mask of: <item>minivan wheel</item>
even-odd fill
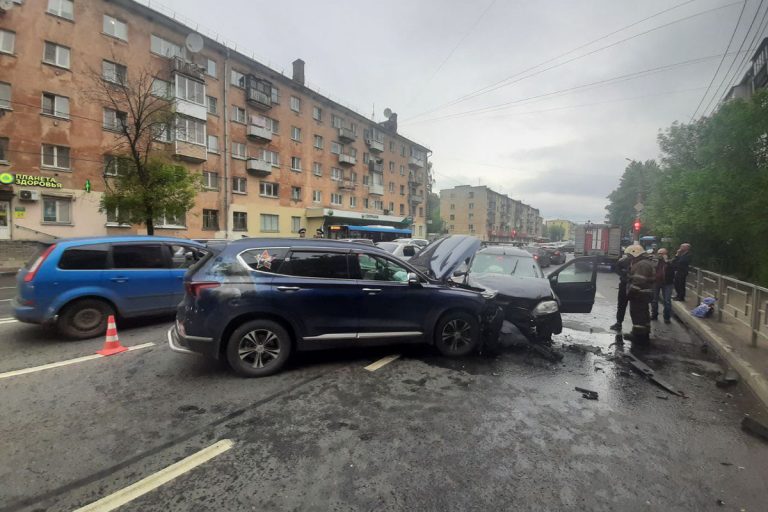
[[[478,320],[471,315],[465,312],[458,311],[446,314],[441,318],[436,327],[435,334],[435,345],[441,354],[448,357],[458,357],[467,355],[476,350],[479,344],[480,332]]]
[[[229,339],[226,350],[227,361],[232,369],[238,374],[245,377],[259,377],[271,375],[279,371],[287,361],[292,351],[292,341],[287,331],[278,323],[268,320],[254,320],[243,324],[233,332]]]
[[[114,314],[114,310],[111,305],[103,301],[96,299],[82,299],[69,304],[61,311],[57,323],[57,328],[61,334],[72,339],[86,339],[106,334],[108,317]]]

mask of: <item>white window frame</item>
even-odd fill
[[[178,229],[186,229],[186,214],[182,214],[174,218],[170,216],[165,213],[163,213],[155,219],[155,228]]]
[[[205,122],[197,119],[185,116],[176,116],[176,140],[202,146],[207,146],[207,126]],[[189,128],[194,126],[194,129]]]
[[[275,233],[280,231],[279,226],[279,215],[273,214],[260,214],[260,232],[268,232]]]
[[[331,153],[334,154],[338,155],[342,153],[343,151],[343,147],[340,143],[333,141],[331,144]]]
[[[74,0],[48,0],[48,6],[46,12],[65,19],[72,21],[74,20]],[[65,6],[69,8],[68,10],[69,11],[65,10]]]
[[[302,171],[301,164],[301,157],[292,156],[291,159],[291,170],[294,171]]]
[[[202,171],[203,183],[203,188],[206,190],[219,190],[219,173],[214,171]]]
[[[118,19],[107,14],[103,14],[103,26],[102,30],[104,34],[126,42],[128,41],[128,27],[126,23]]]
[[[177,73],[175,76],[175,98],[206,107],[206,88],[204,83],[192,79],[186,76]]]
[[[41,96],[41,110],[44,115],[46,115],[64,119],[69,119],[69,98],[52,93],[47,92],[43,92]],[[53,97],[53,109],[50,113],[45,111],[45,101],[46,97]]]
[[[279,128],[279,121],[272,118],[271,118],[264,116],[265,121],[266,119],[265,127],[269,129],[273,134],[278,134]]]
[[[110,108],[104,107],[103,110],[103,121],[102,125],[103,129],[111,131],[123,132],[127,125],[127,113]],[[124,124],[120,126],[120,118],[124,117]]]
[[[152,84],[152,90],[151,94],[154,96],[166,99],[169,99],[171,96],[170,92],[171,90],[171,83],[165,80],[158,78],[154,78]]]
[[[238,177],[233,177],[232,189],[233,193],[240,194],[247,194],[247,178],[243,177]]]
[[[215,97],[206,94],[206,110],[208,114],[213,115],[218,115],[218,99]],[[213,106],[213,108],[210,107]]]
[[[291,96],[290,99],[290,109],[295,112],[300,112],[301,110],[301,98],[295,96]]]
[[[16,32],[7,30],[3,29],[0,29],[0,53],[3,53],[13,55],[15,51],[15,40]]]
[[[219,137],[216,135],[207,134],[207,152],[217,154],[220,152],[219,145]],[[211,141],[214,140],[215,144],[211,145]]]
[[[333,113],[331,116],[332,123],[332,127],[336,129],[341,128],[343,125],[343,121],[341,117],[337,116]]]
[[[41,167],[63,170],[71,170],[71,148],[67,146],[62,146],[50,144],[41,144]],[[52,164],[45,164],[45,150],[46,146],[52,148],[53,162]],[[67,166],[60,165],[59,159],[60,161],[59,153],[62,148],[67,150]]]
[[[293,201],[301,201],[302,199],[302,187],[292,186],[291,187],[291,192],[290,199]],[[298,191],[298,193],[295,192]]]
[[[314,135],[314,147],[318,149],[323,149],[324,141],[322,136],[318,135]]]
[[[231,69],[230,78],[230,84],[236,87],[245,88],[246,82],[245,74],[238,71],[234,69]]]
[[[209,77],[217,78],[217,63],[214,59],[206,58],[206,69],[205,71],[206,75],[211,76]]]
[[[331,195],[331,205],[338,206],[342,206],[343,204],[343,194],[332,192]]]
[[[341,168],[333,167],[331,169],[331,180],[334,181],[342,181],[343,179],[343,171]]]
[[[274,182],[269,182],[261,181],[259,185],[259,195],[262,197],[275,198],[279,198],[279,184]]]
[[[291,232],[293,233],[297,233],[301,227],[301,217],[299,216],[291,216]]]
[[[0,82],[0,109],[12,110],[11,101],[11,95],[12,91],[11,88],[11,84],[6,82]]]
[[[291,128],[291,139],[298,142],[301,142],[302,138],[302,132],[301,128],[293,126]]]
[[[42,224],[59,224],[72,225],[72,207],[73,199],[72,197],[50,196],[43,195],[42,199],[41,218]],[[46,207],[45,204],[48,201],[54,201],[55,203],[56,216],[55,220],[45,220]],[[62,219],[64,210],[61,206],[66,205],[66,219]]]
[[[312,201],[315,203],[321,203],[322,201],[322,191],[318,190],[313,190]]]
[[[262,155],[263,160],[270,163],[274,167],[280,167],[279,157],[279,153],[275,151],[267,150],[263,150]]]
[[[248,152],[246,143],[233,141],[231,149],[231,154],[232,158],[244,160],[248,159]]]
[[[232,121],[238,123],[243,124],[247,124],[247,113],[245,109],[236,105],[232,105]]]
[[[122,85],[126,83],[127,77],[127,66],[112,61],[106,60],[102,60],[102,79],[111,83]],[[154,80],[153,82],[152,92],[154,96],[155,94]],[[122,76],[120,75],[120,71],[122,71]]]
[[[356,208],[357,206],[357,197],[355,196],[350,196],[350,205],[348,205],[352,208]]]
[[[316,176],[321,176],[323,175],[322,170],[322,164],[319,162],[313,162],[313,175]]]
[[[150,34],[150,49],[151,53],[167,58],[178,57],[184,57],[184,51],[181,46],[154,34]]]
[[[45,41],[44,45],[43,62],[47,64],[62,68],[69,69],[71,64],[71,48],[49,41]],[[47,52],[46,50],[50,45],[55,49],[53,61],[47,60],[46,56]]]
[[[317,106],[313,106],[313,112],[312,116],[314,120],[318,121],[322,121],[322,108],[321,108]]]

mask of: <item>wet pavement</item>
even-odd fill
[[[231,449],[120,508],[127,511],[384,510],[765,510],[768,497],[768,444],[739,430],[743,414],[766,418],[742,384],[725,389],[714,386],[721,365],[680,323],[654,325],[654,342],[648,350],[616,345],[616,336],[606,328],[614,322],[615,275],[601,273],[597,304],[591,314],[564,316],[565,330],[552,344],[565,355],[561,362],[551,363],[521,347],[496,355],[447,360],[424,345],[302,354],[283,373],[266,379],[239,380],[217,364],[170,352],[163,340],[170,319],[140,322],[119,331],[125,346],[154,342],[154,346],[115,356],[0,380],[0,510],[71,510],[105,497],[225,438],[235,443]],[[66,343],[38,327],[0,323],[0,373],[86,355],[100,347],[101,340]],[[629,366],[623,354],[632,352],[685,397],[675,396],[649,381]],[[401,357],[371,373],[363,367],[391,353]],[[597,401],[583,397],[576,386],[598,392]]]

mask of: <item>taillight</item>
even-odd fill
[[[220,282],[186,282],[185,285],[186,292],[196,299],[199,298],[200,291],[204,289],[216,288],[220,286]]]
[[[539,256],[538,255],[534,255],[534,259],[537,260],[539,259]]]
[[[35,261],[31,266],[28,271],[24,278],[24,282],[31,282],[42,265],[51,252],[55,249],[56,245],[54,244],[48,247]]]
[[[554,255],[558,256],[560,255],[560,251],[556,251],[555,250]]]

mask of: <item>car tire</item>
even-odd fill
[[[108,317],[115,314],[114,308],[105,301],[97,299],[80,299],[66,305],[59,315],[56,324],[57,330],[66,337],[72,339],[87,339],[106,334]]]
[[[461,311],[446,313],[438,322],[435,329],[434,342],[437,349],[443,356],[450,357],[459,357],[468,355],[477,349],[480,341],[480,328],[478,320],[471,314]]]
[[[244,377],[261,377],[271,375],[280,371],[289,358],[292,351],[292,340],[287,331],[279,324],[270,320],[254,320],[245,323],[236,329],[229,338],[226,349],[226,357],[230,367],[235,373]]]

